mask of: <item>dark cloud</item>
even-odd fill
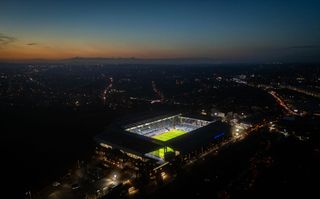
[[[38,43],[28,43],[25,45],[31,46],[38,45]]]
[[[291,46],[288,48],[293,49],[309,49],[320,48],[320,45],[298,45],[296,46]]]
[[[1,32],[0,35],[0,48],[16,41],[17,39],[17,38],[2,34]]]

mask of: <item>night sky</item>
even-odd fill
[[[60,0],[53,1],[39,0],[0,0],[0,59],[31,59],[35,58],[58,59],[77,56],[86,57],[127,57],[150,58],[208,58],[225,61],[320,61],[320,0],[257,0],[253,1],[245,0],[179,1],[158,1],[148,0],[144,1],[106,0],[97,1],[73,0],[64,1]]]

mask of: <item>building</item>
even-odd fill
[[[145,119],[141,121],[137,121],[126,124],[115,125],[108,128],[101,134],[95,137],[95,140],[100,147],[112,150],[119,151],[123,154],[134,159],[144,162],[152,162],[156,165],[160,165],[170,161],[177,157],[190,157],[192,155],[196,155],[202,152],[207,148],[214,145],[221,140],[230,136],[231,134],[231,128],[229,124],[216,120],[209,120],[199,119],[195,117],[191,117],[181,114],[177,114],[175,115],[164,115]]]

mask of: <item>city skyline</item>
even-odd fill
[[[159,1],[155,2],[143,1],[133,2],[97,1],[93,3],[85,1],[52,1],[3,1],[0,10],[0,60],[39,59],[64,59],[72,57],[133,57],[149,59],[196,58],[206,58],[221,61],[253,62],[276,61],[295,61],[318,62],[320,55],[320,26],[318,22],[320,15],[318,11],[320,6],[319,2],[311,0],[307,1],[230,1],[226,2],[216,1],[204,1],[200,2],[192,1]]]

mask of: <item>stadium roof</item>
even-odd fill
[[[200,148],[214,142],[220,138],[229,135],[231,132],[231,128],[229,124],[218,121],[216,122],[211,123],[208,125],[200,128],[167,141],[165,145],[172,147],[172,148],[181,152],[189,152]]]
[[[159,144],[160,142],[144,136],[140,136],[136,134],[124,131],[125,130],[117,129],[110,129],[112,128],[108,129],[103,133],[95,137],[95,140],[99,142],[100,143],[104,143],[109,145],[115,148],[127,151],[128,152],[139,155],[143,155],[152,151],[154,151],[162,147],[164,147]]]
[[[128,125],[124,125],[125,122],[121,122],[116,125],[112,125],[106,130],[94,138],[99,143],[103,143],[111,146],[118,149],[141,156],[164,147],[167,146],[172,148],[183,153],[187,153],[201,148],[215,142],[219,138],[224,136],[228,136],[231,132],[231,128],[229,124],[218,121],[215,121],[205,126],[192,131],[169,140],[165,141],[157,140],[150,137],[145,136],[130,132],[125,130],[125,128],[130,127],[146,122],[150,122],[156,119],[164,118],[170,116],[177,115],[175,114],[168,114],[166,115],[162,115],[138,122],[132,123]]]
[[[131,123],[129,124],[123,125],[124,130],[125,129],[130,128],[143,124],[156,121],[157,120],[166,118],[178,115],[182,115],[180,114],[174,114],[170,113],[172,114],[167,114],[157,115],[153,114],[152,116],[150,113],[150,118],[149,116],[147,120],[146,117],[147,116],[141,117],[139,117],[144,119],[141,119],[137,118],[133,119],[131,117]]]

